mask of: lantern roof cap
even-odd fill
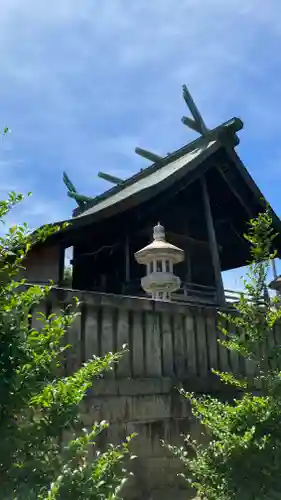
[[[138,263],[145,264],[149,261],[159,258],[165,258],[169,259],[174,263],[178,263],[184,260],[184,251],[176,246],[172,244],[167,242],[165,236],[165,227],[159,223],[153,228],[153,242],[141,249],[135,253],[135,257]]]

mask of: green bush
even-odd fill
[[[128,474],[122,467],[123,459],[129,457],[128,444],[130,437],[120,446],[109,446],[105,452],[99,452],[96,446],[97,437],[107,426],[106,422],[97,423],[89,430],[85,430],[79,408],[95,377],[112,368],[123,353],[109,354],[102,358],[93,357],[74,374],[61,378],[57,375],[65,348],[62,342],[63,336],[77,315],[76,305],[59,316],[39,317],[42,323],[40,330],[32,328],[30,311],[43,300],[50,291],[50,287],[28,286],[18,277],[34,238],[27,229],[27,225],[10,227],[5,236],[0,238],[0,485],[1,489],[0,498],[4,500],[59,500],[116,499]],[[22,201],[22,196],[12,193],[7,201],[0,202],[0,219],[4,224],[4,218],[13,206]],[[58,227],[37,230],[36,240],[43,240]],[[65,434],[75,436],[65,443]]]
[[[201,498],[209,500],[276,500],[281,498],[281,392],[280,345],[274,343],[274,326],[281,316],[281,310],[277,301],[273,300],[265,301],[261,306],[261,301],[266,285],[267,273],[270,260],[274,255],[272,251],[275,236],[272,229],[271,212],[267,211],[250,221],[249,233],[245,236],[251,246],[252,260],[245,282],[246,293],[251,296],[251,301],[242,295],[235,314],[221,314],[225,324],[234,325],[234,333],[229,333],[228,329],[221,326],[221,330],[225,337],[222,343],[224,347],[251,361],[256,367],[256,375],[243,377],[227,373],[217,373],[222,382],[228,384],[239,393],[233,402],[225,402],[210,396],[199,397],[194,394],[187,393],[183,395],[190,401],[193,413],[203,426],[204,431],[209,440],[207,445],[194,441],[190,436],[186,436],[184,446],[179,449],[170,447],[173,452],[182,459],[186,467],[185,477],[193,486]]]

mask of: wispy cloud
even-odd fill
[[[172,0],[105,0],[101,1],[53,0],[3,0],[0,4],[0,126],[9,126],[13,131],[0,147],[0,183],[1,195],[11,188],[21,191],[34,191],[34,196],[19,215],[24,216],[33,225],[70,215],[73,204],[67,197],[61,178],[63,170],[67,170],[81,192],[91,195],[105,188],[105,182],[97,179],[97,171],[104,170],[122,176],[129,175],[145,165],[145,161],[134,155],[133,149],[137,144],[163,154],[189,141],[192,135],[179,121],[186,110],[181,95],[181,84],[187,83],[209,126],[214,126],[234,115],[241,116],[245,122],[245,131],[241,133],[240,152],[251,172],[277,211],[281,209],[278,190],[269,180],[278,173],[278,160],[281,156],[279,136],[281,127],[280,47],[281,35],[281,4],[279,0],[184,0],[176,3]]]

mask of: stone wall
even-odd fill
[[[172,444],[182,444],[181,434],[190,432],[194,435],[200,435],[196,422],[192,420],[187,402],[179,394],[177,388],[181,387],[198,392],[226,391],[225,386],[221,386],[211,372],[211,368],[251,373],[254,367],[241,362],[236,355],[230,353],[218,345],[217,312],[215,308],[194,306],[183,304],[156,302],[148,299],[61,290],[53,290],[47,303],[42,306],[45,312],[57,312],[71,302],[72,296],[78,296],[82,302],[81,314],[69,331],[66,341],[74,347],[67,352],[65,362],[67,373],[76,369],[93,354],[101,355],[109,351],[117,351],[123,344],[127,344],[129,349],[113,372],[106,375],[104,379],[95,381],[93,389],[86,403],[86,419],[88,424],[96,420],[108,420],[111,425],[103,439],[117,443],[131,433],[135,431],[138,435],[132,444],[132,451],[139,457],[134,464],[135,476],[129,484],[126,498],[133,500],[149,499],[158,500],[179,500],[189,498],[184,481],[176,476],[180,469],[180,465],[160,443],[161,438]],[[36,312],[34,311],[33,324],[36,325]]]
[[[181,465],[161,443],[162,438],[169,443],[182,445],[183,441],[181,436],[182,432],[190,432],[192,427],[189,409],[184,399],[176,391],[173,381],[169,378],[147,378],[143,379],[98,380],[94,385],[92,396],[88,400],[86,406],[86,422],[90,424],[93,418],[100,420],[104,419],[110,421],[110,426],[107,431],[102,437],[102,441],[118,443],[132,433],[138,433],[131,443],[131,450],[138,458],[130,463],[134,476],[127,485],[126,498],[133,500],[147,499],[160,500],[170,500],[176,496],[177,500],[187,499],[187,484],[176,475],[181,471]],[[193,424],[193,435],[196,430],[195,424]]]

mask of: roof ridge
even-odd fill
[[[84,207],[77,207],[73,212],[73,218],[80,216],[86,211],[88,210],[105,199],[117,193],[128,186],[156,171],[166,165],[171,161],[173,161],[188,153],[197,147],[219,136],[222,131],[227,129],[234,134],[243,128],[243,123],[241,119],[234,117],[215,128],[210,130],[206,135],[199,137],[158,161],[139,171],[118,184],[100,194],[90,201],[85,204]]]

